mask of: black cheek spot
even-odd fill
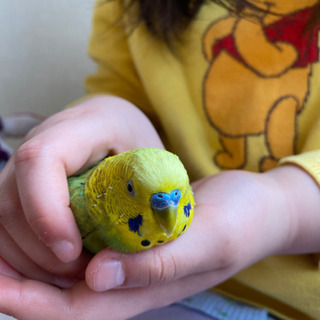
[[[158,243],[160,244],[164,242],[163,240],[159,240]]]
[[[149,246],[151,244],[149,240],[143,240],[142,242],[141,240],[141,245],[145,247]]]
[[[184,225],[184,226],[182,230],[178,235],[177,238],[181,236],[181,235],[186,229],[187,225]]]

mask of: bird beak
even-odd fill
[[[175,228],[177,220],[177,207],[168,207],[168,208],[161,210],[157,210],[155,209],[153,210],[155,218],[158,223],[165,233],[167,238],[170,238]]]
[[[151,204],[153,211],[155,219],[159,225],[163,230],[168,238],[171,236],[175,228],[177,221],[178,205],[181,197],[181,193],[179,190],[175,190],[170,193],[162,193],[162,192],[154,194],[151,198]]]

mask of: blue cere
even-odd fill
[[[135,232],[139,234],[139,229],[142,224],[142,217],[140,214],[134,218],[130,218],[128,221],[128,223],[130,231]]]
[[[157,193],[153,194],[151,198],[151,202],[152,208],[157,209],[164,209],[170,207],[177,207],[181,197],[181,193],[180,190],[173,190],[170,194],[162,192]]]
[[[187,218],[190,216],[190,212],[192,208],[190,202],[188,205],[184,206],[184,213]]]

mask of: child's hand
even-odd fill
[[[57,276],[83,277],[88,258],[82,255],[79,259],[82,247],[81,237],[69,207],[69,196],[66,178],[80,170],[87,168],[110,153],[117,153],[130,149],[148,146],[163,147],[161,142],[155,130],[147,118],[137,109],[129,103],[119,98],[101,96],[82,102],[79,106],[62,112],[53,116],[31,131],[25,142],[12,157],[7,165],[0,174],[0,256],[14,268],[29,278],[36,279],[62,286],[69,286],[71,281]]]
[[[135,254],[124,254],[103,250],[94,257],[87,268],[86,279],[91,291],[84,282],[80,282],[70,289],[63,290],[35,281],[25,281],[11,271],[6,271],[7,277],[0,277],[2,294],[0,302],[0,310],[19,318],[36,320],[44,319],[105,319],[106,315],[113,319],[126,319],[145,310],[163,306],[221,282],[247,266],[271,254],[312,252],[320,249],[319,228],[320,224],[318,211],[320,199],[318,187],[309,176],[299,169],[288,165],[265,174],[257,174],[245,172],[228,172],[204,179],[194,184],[196,207],[194,220],[188,232],[176,240],[168,244]],[[96,293],[113,287],[119,287],[114,290]]]
[[[204,276],[202,281],[198,281],[192,290],[197,291],[221,282],[246,267],[269,255],[281,252],[283,248],[287,248],[291,233],[290,222],[291,216],[286,207],[287,201],[284,197],[284,193],[273,179],[266,175],[237,171],[230,171],[200,180],[193,184],[193,188],[195,195],[195,205],[194,219],[188,231],[178,239],[165,245],[132,255],[121,254],[107,250],[100,251],[91,261],[86,271],[86,279],[88,286],[97,292],[116,287],[147,287],[151,285],[168,283],[180,279],[195,278],[200,279],[200,274]],[[180,292],[184,295],[186,287]]]

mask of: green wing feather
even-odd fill
[[[68,185],[70,197],[70,207],[74,215],[80,232],[83,239],[84,239],[93,232],[96,227],[97,222],[94,221],[88,213],[88,209],[87,206],[88,202],[85,196],[85,187],[88,180],[92,173],[98,165],[96,165],[85,172],[81,175],[68,178]]]

